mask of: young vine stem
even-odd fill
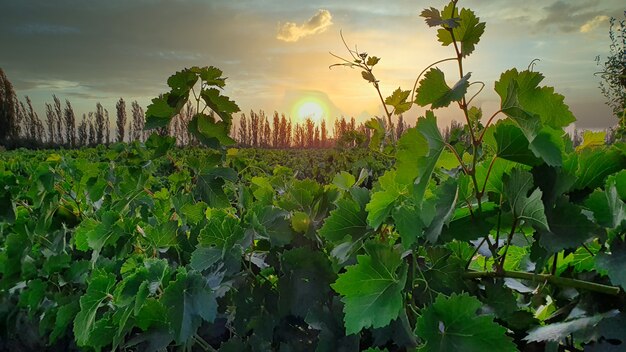
[[[619,287],[606,285],[580,280],[562,277],[549,274],[539,274],[516,271],[503,271],[487,271],[483,272],[473,271],[468,271],[463,274],[464,278],[469,279],[496,278],[511,278],[527,280],[538,282],[544,282],[563,287],[567,287],[602,293],[610,295],[617,295],[621,292]]]
[[[498,110],[490,117],[485,126],[478,139],[478,143],[481,143],[483,139],[485,133],[487,129],[492,122],[493,120],[498,114],[503,112],[502,110]]]
[[[494,155],[489,165],[485,179],[483,186],[480,192],[481,198],[483,194],[484,195],[486,188],[486,186],[490,176],[490,174],[497,158],[497,155]]]
[[[477,81],[477,82],[470,83],[468,87],[475,84],[481,84],[481,88],[467,101],[468,106],[471,103],[475,97],[476,97],[481,93],[485,86],[485,83],[483,82]]]
[[[519,219],[515,218],[512,224],[511,229],[511,230],[508,236],[506,245],[505,250],[500,260],[500,263],[498,267],[498,271],[504,271],[504,265],[508,250],[514,234]]]
[[[469,175],[470,173],[470,172],[465,165],[462,159],[453,146],[446,142],[445,145],[455,156],[463,170],[465,174]]]

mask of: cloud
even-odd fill
[[[328,10],[320,9],[317,13],[306,22],[300,25],[293,22],[288,22],[280,25],[276,38],[286,42],[295,42],[304,37],[324,32],[328,27],[332,25],[332,15]]]
[[[19,34],[24,34],[28,35],[37,34],[63,35],[68,34],[75,34],[80,33],[80,29],[70,26],[58,25],[30,23],[31,24],[27,24],[21,25],[15,28],[14,31]]]
[[[588,21],[580,27],[580,32],[583,33],[587,33],[592,31],[603,23],[609,20],[609,17],[605,15],[599,15],[597,16],[596,16],[592,19]]]

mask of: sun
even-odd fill
[[[293,112],[292,116],[294,116],[300,121],[305,121],[308,117],[316,124],[320,123],[327,115],[327,109],[323,103],[315,99],[308,98],[304,98],[294,105]]]

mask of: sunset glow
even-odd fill
[[[324,117],[328,116],[327,110],[322,103],[314,99],[304,99],[293,106],[294,111],[293,116],[299,121],[303,121],[309,118],[316,123],[320,123]]]

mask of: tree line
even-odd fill
[[[98,102],[94,111],[83,113],[81,118],[76,114],[69,100],[62,101],[54,94],[51,103],[45,103],[45,115],[42,119],[35,110],[29,97],[25,97],[24,101],[19,101],[11,83],[0,67],[0,145],[9,148],[53,148],[60,147],[71,148],[90,147],[117,142],[145,141],[149,134],[144,130],[145,116],[143,109],[136,100],[128,105],[122,97],[116,102],[114,127],[112,123],[112,114]],[[263,111],[255,112],[251,110],[248,115],[242,113],[231,129],[231,135],[241,147],[272,148],[325,148],[337,146],[352,147],[367,145],[371,137],[371,130],[362,123],[357,124],[354,118],[347,119],[343,116],[335,120],[330,127],[324,118],[317,124],[310,117],[301,122],[293,122],[283,114],[276,112],[270,117]],[[168,126],[157,130],[159,134],[175,137],[179,146],[196,146],[201,144],[187,129],[188,124],[196,113],[195,108],[192,104],[187,104]],[[409,127],[400,115],[396,125],[391,127],[398,138]]]

